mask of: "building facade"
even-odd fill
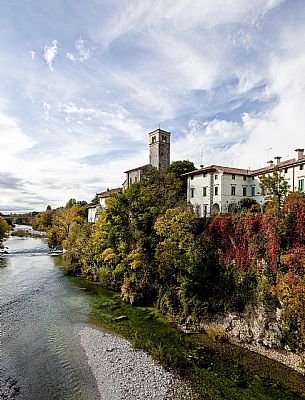
[[[170,164],[170,139],[171,133],[163,130],[159,128],[149,133],[149,164],[148,164],[125,171],[125,180],[123,184],[124,190],[134,183],[139,182],[142,178],[145,168],[151,166],[159,170],[163,170],[167,168]]]
[[[265,201],[260,185],[260,176],[272,173],[276,165],[279,167],[284,178],[288,182],[289,190],[294,191],[300,190],[304,192],[305,183],[305,158],[303,149],[297,149],[295,158],[281,162],[281,157],[275,157],[275,162],[270,161],[267,167],[255,170],[249,170],[212,165],[207,167],[204,167],[186,174],[187,178],[187,200],[192,204],[194,209],[200,217],[209,216],[216,212],[227,212],[233,209],[242,198],[254,198],[262,208]]]
[[[106,201],[107,199],[111,194],[118,193],[122,192],[122,188],[114,188],[112,189],[107,189],[107,190],[103,192],[97,193],[97,196],[99,200],[99,208],[100,210],[104,210],[106,207]]]

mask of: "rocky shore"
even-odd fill
[[[89,364],[96,379],[101,398],[103,400],[145,400],[149,399],[160,400],[167,400],[171,399],[179,400],[196,398],[188,387],[172,374],[164,370],[161,366],[157,365],[151,357],[147,355],[144,351],[135,349],[127,340],[105,331],[89,327],[82,327],[79,333],[81,339],[81,343],[87,355]]]

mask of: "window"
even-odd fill
[[[206,176],[206,173],[203,173],[203,178],[207,177]]]
[[[232,180],[235,180],[235,174],[232,174]]]
[[[215,175],[215,180],[219,179],[218,178],[218,175]]]
[[[134,178],[135,184],[137,181],[137,177]]]
[[[191,175],[190,178],[192,181],[194,179],[194,175]]]
[[[298,187],[299,191],[302,191],[303,193],[304,189],[304,179],[300,179],[298,182]]]
[[[236,186],[231,186],[231,195],[234,196],[236,195]]]
[[[203,197],[206,197],[207,195],[207,187],[203,187]]]
[[[191,188],[190,193],[190,197],[193,198],[194,198],[195,193],[195,189],[193,188]]]
[[[254,180],[254,176],[253,175],[252,180]]]
[[[217,185],[214,189],[214,194],[217,195],[218,195],[218,187]]]
[[[243,180],[246,181],[247,177],[245,176],[243,176]]]
[[[255,196],[255,186],[251,186],[251,196]]]
[[[132,184],[132,178],[130,178],[129,181],[130,184]]]
[[[156,137],[154,135],[152,138],[152,142],[153,144],[156,143]]]
[[[303,170],[303,164],[301,164],[299,169],[302,170]]]
[[[247,188],[245,187],[243,187],[243,196],[247,196]]]
[[[285,174],[289,173],[288,172],[288,168],[285,168],[284,171]]]
[[[207,215],[207,205],[203,205],[203,215],[201,216],[206,217]]]

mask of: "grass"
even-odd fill
[[[226,343],[220,343],[205,335],[186,335],[178,331],[174,325],[154,308],[130,306],[122,301],[119,294],[103,289],[100,285],[74,277],[70,279],[74,284],[87,289],[86,293],[90,298],[92,307],[91,322],[110,331],[129,339],[136,348],[142,348],[164,367],[175,372],[183,379],[188,382],[201,399],[224,400],[245,399],[254,400],[280,400],[305,399],[305,381],[302,375],[280,364],[258,355]],[[115,321],[116,317],[127,315],[127,319]]]

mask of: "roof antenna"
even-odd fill
[[[203,168],[203,147],[201,148],[200,159],[200,168]]]
[[[270,150],[272,150],[272,147],[270,147],[265,150],[266,151],[268,152],[268,161],[270,158]]]

